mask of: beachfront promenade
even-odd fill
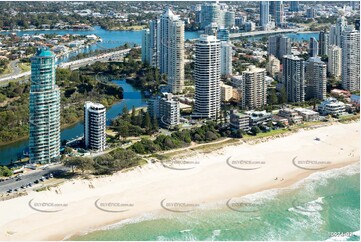
[[[117,59],[121,57],[130,52],[131,48],[127,49],[105,53],[95,56],[69,62],[59,64],[57,67],[62,68],[69,68],[72,70],[74,70],[86,65],[96,63],[94,62],[100,61],[105,62],[110,60],[108,59]],[[19,74],[15,74],[0,78],[0,82],[10,81],[12,80],[30,76],[31,72],[32,71],[27,71]]]

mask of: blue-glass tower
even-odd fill
[[[60,91],[55,82],[55,55],[46,47],[38,48],[34,57],[31,58],[31,81],[29,113],[29,150],[30,162],[35,163],[47,163],[58,160],[60,153]]]

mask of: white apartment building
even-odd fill
[[[106,108],[101,104],[89,102],[86,102],[84,106],[84,132],[85,148],[99,152],[105,150],[106,142]]]
[[[267,102],[267,91],[266,74],[266,70],[263,68],[258,68],[252,65],[247,70],[242,72],[242,83],[241,87],[242,91],[242,109],[255,109],[262,108]]]
[[[342,60],[342,49],[338,46],[334,45],[330,45],[328,49],[328,64],[327,69],[328,67],[328,73],[338,79],[341,77],[342,69],[342,64],[341,66]]]
[[[161,14],[159,25],[160,25],[158,30],[158,23],[154,25],[153,29],[160,31],[157,34],[157,40],[150,38],[152,43],[156,43],[159,48],[159,61],[160,72],[167,74],[168,78],[168,84],[172,93],[178,93],[182,92],[184,84],[184,22],[180,20],[179,16],[174,14],[168,7],[162,16]],[[154,51],[149,54],[154,60],[154,57],[158,52],[157,50],[155,55]],[[158,61],[156,57],[156,62]]]
[[[196,52],[194,75],[195,79],[195,97],[194,116],[198,117],[214,119],[219,115],[220,109],[220,97],[221,57],[221,42],[214,36],[201,35],[195,46]]]
[[[346,111],[346,105],[342,102],[337,100],[337,99],[330,97],[323,101],[318,107],[318,112],[323,115],[328,115],[328,114],[332,115],[336,115],[341,114]]]
[[[343,89],[351,91],[360,91],[360,32],[348,27],[347,27],[342,35],[342,66],[342,85]]]
[[[164,93],[164,97],[159,96],[151,98],[148,102],[148,111],[150,115],[152,118],[156,118],[159,120],[159,124],[161,127],[170,129],[180,124],[180,106],[179,101],[173,100],[173,95],[170,93]]]

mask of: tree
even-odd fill
[[[122,115],[121,115],[124,120],[129,121],[129,111],[126,105],[122,108]]]
[[[8,177],[12,175],[12,173],[13,175],[12,170],[5,166],[0,166],[0,177],[3,176]]]
[[[286,127],[285,126],[281,121],[277,121],[277,126],[281,127],[282,128]]]
[[[129,137],[129,126],[128,124],[123,122],[124,123],[119,124],[121,125],[117,127],[117,130],[120,136],[122,136],[124,140],[128,137]]]
[[[236,129],[238,130],[233,130],[232,132],[232,136],[235,138],[243,138],[243,133],[245,132],[241,129]]]
[[[133,144],[131,148],[132,148],[133,151],[139,154],[145,154],[145,149],[142,143],[140,142],[136,142],[138,143]]]
[[[278,102],[278,100],[275,89],[271,89],[268,96],[268,103],[271,105],[276,105]]]
[[[205,137],[206,137],[206,141],[212,141],[217,139],[218,138],[216,134],[211,131],[207,131]]]
[[[153,131],[157,132],[159,129],[158,121],[156,117],[153,117],[152,121],[152,125]]]
[[[65,147],[64,150],[64,154],[71,154],[73,150],[73,149],[69,147]]]
[[[74,168],[81,170],[82,173],[87,170],[91,170],[95,167],[93,165],[94,163],[92,159],[83,157],[70,157],[64,161],[64,165],[72,168],[72,172],[74,172]]]
[[[130,120],[131,118],[131,122],[134,126],[136,123],[136,111],[134,105],[132,108],[131,116]]]
[[[256,135],[261,132],[260,128],[256,126],[255,126],[251,128],[251,132],[255,135]]]
[[[287,93],[285,87],[282,87],[280,91],[279,98],[279,104],[282,104],[287,103],[288,98],[287,97]]]
[[[150,116],[148,112],[147,111],[144,115],[143,120],[143,125],[142,123],[143,128],[145,128],[148,133],[151,129],[151,121]]]

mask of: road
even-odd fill
[[[96,63],[94,62],[101,61],[107,61],[110,59],[114,59],[122,56],[130,52],[131,49],[127,49],[123,50],[115,51],[83,59],[64,63],[59,64],[57,67],[62,68],[69,68],[72,70],[74,70],[86,65]],[[21,68],[17,67],[20,71],[11,74],[7,74],[6,76],[0,78],[0,82],[3,82],[20,78],[30,76],[31,72],[29,71],[21,73]]]
[[[128,49],[120,50],[102,54],[95,56],[82,59],[74,61],[63,63],[58,65],[59,68],[66,68],[70,67],[70,69],[74,70],[79,68],[79,67],[94,63],[98,61],[107,61],[110,59],[114,59],[122,56],[128,53],[131,49],[130,48]]]
[[[18,67],[19,60],[14,60],[9,63],[9,64],[11,71],[11,72],[7,74],[1,75],[1,78],[5,78],[11,76],[15,76],[21,73],[21,71],[22,71],[20,67]]]
[[[262,31],[258,31],[239,33],[231,33],[230,35],[230,39],[233,39],[243,37],[249,37],[263,35],[269,35],[276,34],[289,33],[301,31],[303,30],[302,28],[298,28],[296,29],[282,29],[278,30]]]
[[[50,167],[45,170],[38,170],[30,172],[21,176],[22,179],[20,181],[16,181],[16,177],[5,181],[0,182],[0,193],[4,193],[11,189],[13,190],[17,188],[20,192],[20,188],[23,184],[24,185],[31,183],[34,187],[34,181],[40,179],[41,177],[51,173],[56,177],[56,175],[69,170],[70,169],[62,165],[55,165],[51,167]]]

